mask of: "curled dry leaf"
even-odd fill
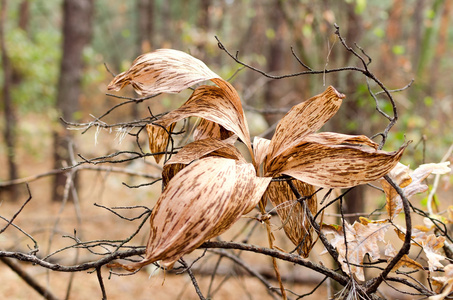
[[[354,274],[358,280],[364,281],[364,278],[363,268],[358,265],[363,264],[364,256],[368,253],[372,260],[377,260],[381,258],[378,242],[384,240],[384,234],[392,226],[389,222],[369,223],[365,222],[365,224],[355,222],[351,225],[345,221],[346,235],[347,244],[345,244],[344,234],[342,226],[336,226],[322,225],[322,231],[326,234],[332,234],[334,238],[329,241],[337,250],[339,255],[339,261],[344,272]]]
[[[146,127],[147,133],[148,133],[150,149],[151,153],[156,153],[165,152],[169,139],[169,134],[174,128],[176,124],[172,124],[166,128],[152,124],[148,124]],[[164,154],[155,154],[154,157],[156,163],[159,163]]]
[[[433,284],[437,286],[437,288],[436,292],[441,294],[438,295],[429,297],[429,300],[442,300],[452,292],[453,286],[453,264],[448,264],[444,269],[444,276],[435,277],[431,278],[433,279]]]
[[[253,141],[253,149],[256,163],[258,167],[263,163],[267,155],[269,146],[270,144],[270,140],[256,136]]]
[[[306,205],[313,215],[317,213],[317,199],[314,187],[298,180],[293,180],[293,183],[301,195],[307,198],[298,202],[289,185],[284,181],[276,181],[270,183],[264,197],[266,201],[270,201],[274,207],[282,223],[282,226],[286,234],[291,241],[297,248],[298,253],[307,258],[313,245],[312,231],[313,230],[303,206]]]
[[[422,182],[432,173],[435,174],[446,174],[452,170],[448,167],[449,162],[445,163],[420,165],[415,171],[411,171],[409,167],[400,163],[399,162],[389,174],[389,175],[403,190],[405,196],[409,199],[416,194],[424,192],[428,189],[428,186]],[[401,198],[394,188],[384,179],[381,179],[380,181],[386,195],[386,208],[391,220],[400,213],[402,209],[402,202]]]
[[[247,146],[251,154],[252,152],[250,138],[247,124],[243,114],[242,107],[238,107],[240,101],[238,96],[222,88],[214,86],[199,86],[193,93],[189,99],[179,108],[169,113],[156,122],[165,127],[173,123],[188,117],[194,116],[202,118],[218,124],[227,130],[236,134]]]
[[[268,161],[270,162],[286,150],[291,148],[307,135],[315,132],[321,128],[338,110],[341,105],[342,99],[346,97],[337,91],[330,85],[323,93],[315,96],[298,105],[294,106],[282,119],[277,126],[269,147]]]
[[[215,157],[209,157],[194,162],[174,176],[160,197],[151,215],[151,230],[145,257],[141,262],[124,266],[129,271],[160,260],[162,266],[169,268],[183,255],[192,251],[211,238],[220,234],[226,230],[243,214],[248,212],[255,207],[261,198],[271,179],[256,177],[255,171],[252,165],[241,163],[235,160]]]
[[[440,261],[446,259],[444,255],[440,254],[440,249],[441,251],[446,239],[444,236],[438,236],[438,237],[434,234],[424,234],[417,237],[413,240],[419,245],[421,245],[428,259],[429,270],[432,272],[437,268],[444,268]]]
[[[208,156],[215,156],[237,160],[242,163],[246,163],[246,161],[238,150],[232,144],[235,139],[234,137],[230,137],[229,139],[221,141],[213,138],[195,141],[184,146],[180,151],[169,159],[164,166],[162,176],[165,187],[174,175],[175,175],[187,165],[196,160]]]
[[[319,141],[320,136],[315,134],[307,136],[303,142],[295,146],[283,156],[278,157],[274,162],[274,165],[266,166],[266,174],[282,173],[307,183],[321,187],[338,188],[345,188],[371,182],[380,178],[386,174],[394,167],[401,157],[405,147],[401,147],[398,151],[392,152],[388,152],[360,147],[352,145],[327,144]]]
[[[213,72],[201,61],[184,52],[171,49],[160,49],[153,52],[142,55],[136,58],[129,70],[118,75],[112,80],[108,86],[108,90],[113,90],[118,91],[130,83],[139,95],[152,95],[160,93],[177,93],[197,83],[215,78],[220,78],[217,74]]]
[[[201,120],[194,130],[193,137],[194,140],[200,140],[210,138],[218,139],[219,140],[223,140],[228,138],[234,135],[234,133],[225,129],[225,128],[214,122],[209,121],[205,119],[201,119]]]

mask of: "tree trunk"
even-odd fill
[[[346,76],[346,95],[349,95],[349,101],[345,101],[343,108],[345,114],[346,122],[352,122],[360,119],[359,114],[364,112],[358,107],[356,93],[357,95],[358,84],[356,76],[358,74],[349,71]],[[358,43],[362,33],[361,29],[363,28],[361,16],[355,13],[354,5],[349,4],[347,10],[348,22],[347,24],[346,41],[351,47],[356,42]],[[363,212],[364,208],[365,190],[364,186],[357,186],[345,196],[345,200],[344,213],[349,214]],[[348,65],[349,60],[354,56],[347,50],[344,57],[345,65]],[[353,129],[344,133],[353,134],[358,134],[357,129]],[[346,220],[351,223],[357,218],[355,217],[347,217]],[[360,128],[360,134],[368,134],[363,132],[363,128]]]
[[[57,108],[60,112],[66,121],[76,121],[75,113],[79,110],[79,98],[81,90],[81,80],[83,68],[82,54],[85,46],[89,43],[92,33],[92,18],[94,10],[93,0],[65,0],[63,4],[63,53],[60,68],[60,76],[58,85],[57,104]],[[60,168],[71,163],[68,148],[69,148],[71,137],[70,133],[62,127],[54,133],[54,162],[55,168]],[[65,174],[59,174],[55,177],[53,191],[53,200],[61,200],[63,195],[66,179]]]
[[[10,180],[16,179],[18,175],[16,160],[16,139],[15,134],[17,120],[12,101],[11,92],[12,81],[13,74],[10,60],[8,54],[5,38],[5,30],[4,32],[7,14],[7,0],[1,0],[0,35],[0,46],[2,54],[2,60],[3,78],[4,76],[2,93],[3,99],[3,105],[5,117],[4,139],[5,141],[7,158],[8,178]],[[17,200],[18,193],[17,192],[17,187],[14,185],[9,187],[7,191],[8,191],[12,200]]]
[[[270,47],[267,58],[267,63],[269,72],[280,71],[283,67],[283,59],[284,45],[283,41],[284,37],[283,31],[284,21],[284,13],[282,7],[282,3],[278,0],[274,0],[269,11],[267,12],[270,22],[270,28],[274,30],[274,35],[271,39],[270,43]],[[267,108],[277,108],[281,105],[280,101],[281,96],[280,89],[281,82],[277,80],[270,80],[266,86],[264,101]],[[280,116],[273,114],[265,114],[264,116],[267,122],[270,126],[279,120]],[[274,133],[270,133],[266,138],[271,138]]]

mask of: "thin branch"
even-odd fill
[[[387,182],[395,189],[401,198],[405,215],[406,230],[404,242],[402,246],[397,254],[390,262],[382,272],[379,276],[372,279],[365,283],[366,290],[367,294],[371,294],[375,293],[377,289],[394,267],[402,258],[406,254],[408,254],[411,246],[412,225],[411,221],[410,208],[409,202],[405,195],[403,190],[387,175],[383,176]]]

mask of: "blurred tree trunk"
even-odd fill
[[[269,24],[274,36],[270,37],[270,46],[267,58],[268,71],[273,72],[282,70],[283,66],[284,44],[284,32],[283,28],[285,24],[284,14],[282,4],[280,0],[274,0],[267,11],[267,15],[269,19]],[[278,80],[270,80],[266,86],[264,97],[265,105],[266,108],[277,108],[281,106],[280,99],[282,95],[280,89],[281,82]],[[280,116],[273,114],[265,114],[264,116],[267,122],[270,126],[279,120]],[[274,133],[270,133],[266,138],[271,138]]]
[[[412,58],[411,62],[413,67],[417,66],[421,50],[422,38],[423,15],[424,9],[424,5],[426,0],[417,0],[414,7],[414,13],[412,18],[413,20],[413,27],[412,36],[409,41],[409,48],[412,49]]]
[[[83,63],[82,56],[84,47],[89,43],[92,33],[92,20],[94,9],[94,0],[64,0],[63,7],[63,51],[60,69],[60,73],[57,96],[57,108],[60,112],[66,121],[77,121],[75,114],[79,109],[79,98],[81,91],[81,80],[83,68]],[[60,129],[54,132],[54,168],[60,168],[70,164],[69,148],[71,144],[71,134],[63,126]],[[61,200],[64,192],[65,183],[67,178],[65,174],[59,174],[54,178],[53,195],[53,200]]]
[[[393,0],[393,3],[389,10],[389,16],[387,24],[386,33],[386,41],[381,44],[381,56],[380,58],[382,63],[380,63],[381,75],[384,78],[390,78],[393,73],[394,75],[395,57],[392,47],[397,43],[401,41],[402,25],[401,21],[404,9],[404,0]]]
[[[137,0],[137,8],[138,14],[137,25],[138,29],[137,40],[137,55],[144,54],[142,53],[150,52],[154,45],[153,44],[152,38],[154,30],[154,23],[153,25],[154,17],[154,0]]]
[[[354,72],[348,72],[346,75],[346,90],[343,92],[348,96],[349,100],[346,99],[343,105],[343,111],[345,115],[345,120],[348,123],[343,123],[343,125],[352,122],[357,122],[361,119],[367,119],[359,115],[365,113],[358,106],[358,97],[356,97],[358,88],[357,74]],[[347,27],[345,39],[348,44],[353,48],[354,42],[358,43],[362,35],[363,24],[361,16],[355,12],[354,4],[348,4],[347,9]],[[350,191],[345,197],[345,201],[344,212],[347,214],[364,212],[365,186],[357,186]],[[345,60],[345,65],[350,65],[349,61],[354,58],[351,52],[345,50],[344,62]],[[344,132],[350,134],[358,134],[357,129],[359,128],[351,127],[355,129]],[[351,223],[358,218],[354,217],[347,217],[346,220]],[[364,127],[360,127],[360,134],[368,134],[363,131]]]
[[[0,41],[3,75],[3,87],[2,91],[3,101],[3,106],[5,118],[4,138],[6,147],[8,175],[8,179],[11,180],[18,178],[18,173],[16,161],[16,138],[15,134],[17,121],[15,112],[12,101],[11,92],[13,72],[6,45],[5,28],[7,17],[7,0],[1,0],[0,23]],[[18,193],[17,192],[17,186],[14,185],[8,188],[9,195],[12,200],[17,200]]]

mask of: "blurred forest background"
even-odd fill
[[[365,76],[349,72],[303,76],[282,80],[272,80],[237,64],[218,47],[215,36],[244,62],[274,75],[289,74],[305,70],[294,57],[292,51],[307,65],[316,70],[359,65],[359,61],[343,48],[334,34],[336,22],[347,44],[360,46],[372,60],[370,68],[389,89],[401,89],[414,80],[410,88],[394,94],[399,110],[399,121],[390,133],[384,150],[394,150],[407,140],[415,141],[407,148],[402,162],[413,165],[440,160],[452,142],[453,87],[451,83],[453,70],[453,2],[449,0],[199,0],[192,1],[138,0],[131,1],[105,0],[2,0],[0,26],[1,67],[0,78],[2,92],[1,105],[0,183],[47,172],[72,164],[68,159],[68,143],[75,145],[75,152],[90,157],[108,154],[119,144],[117,133],[101,132],[96,145],[94,135],[68,130],[59,117],[71,122],[90,122],[120,101],[106,95],[106,87],[113,75],[127,69],[138,55],[160,48],[172,48],[185,51],[202,60],[215,72],[231,81],[241,95],[248,118],[252,135],[266,135],[289,107],[322,91],[324,85],[333,85],[347,96],[342,109],[324,129],[345,133],[359,133],[371,136],[385,128],[387,120],[375,113],[374,99],[369,95]],[[139,105],[128,106],[107,118],[112,123],[141,118],[148,115],[148,106],[156,113],[165,112],[181,104],[186,96],[166,95]],[[66,177],[60,173],[61,179],[44,178],[31,185],[33,196],[43,206],[61,198]],[[27,197],[24,185],[0,190],[0,201],[6,203]],[[384,111],[391,112],[392,106],[384,100],[380,105]],[[131,89],[125,89],[122,95],[136,98]],[[145,201],[149,194],[134,196],[134,200]],[[95,202],[94,194],[87,191],[88,201]],[[362,211],[360,204],[349,211]],[[126,138],[121,147],[128,147]]]

